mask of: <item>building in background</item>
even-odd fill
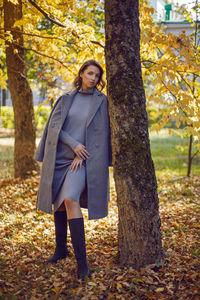
[[[178,35],[181,31],[185,31],[187,35],[189,35],[193,33],[194,29],[193,24],[189,23],[185,18],[184,14],[183,13],[183,6],[182,4],[182,9],[177,9],[177,4],[171,3],[173,4],[168,4],[163,0],[149,0],[149,4],[156,10],[156,12],[153,16],[154,21],[161,24],[165,26],[165,31],[173,33],[174,35]],[[195,0],[193,0],[194,4],[195,6]],[[197,22],[200,23],[200,21]]]

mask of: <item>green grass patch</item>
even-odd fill
[[[0,179],[4,179],[15,176],[14,175],[14,162],[13,164],[14,156],[14,134],[13,130],[2,129],[4,130],[0,130]]]
[[[37,130],[41,130],[45,125],[48,119],[51,109],[51,107],[46,105],[40,105],[38,106],[34,106],[34,110],[36,125]],[[2,128],[9,129],[14,129],[14,116],[13,107],[3,106],[1,108],[1,124]]]
[[[182,130],[178,130],[180,135],[176,135],[175,133],[169,134],[167,129],[162,129],[159,133],[153,132],[150,134],[151,148],[152,155],[156,171],[175,171],[182,175],[186,175],[187,171],[188,149],[189,139],[181,137]],[[198,154],[193,160],[192,167],[192,174],[199,174],[200,170],[200,158]],[[183,151],[177,148],[177,146],[182,146],[180,147],[187,148]],[[193,152],[196,152],[196,147]]]
[[[177,145],[184,147],[188,146],[188,139],[177,135],[173,133],[169,136],[168,129],[164,129],[157,133],[154,132],[150,133],[151,149],[153,159],[156,171],[159,175],[159,172],[176,172],[180,175],[187,175],[187,155],[188,157],[187,149],[183,151],[177,149]],[[1,129],[0,132],[0,178],[5,179],[11,177],[13,177],[14,173],[13,161],[14,151],[14,131],[6,129]],[[200,174],[200,156],[198,155],[193,159],[192,170],[192,174]],[[37,145],[41,136],[41,132],[38,131]],[[181,129],[179,132],[181,133]]]

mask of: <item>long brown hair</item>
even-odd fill
[[[94,60],[89,60],[87,61],[83,64],[79,70],[78,75],[75,79],[74,82],[74,86],[78,88],[80,88],[82,85],[82,77],[81,79],[80,74],[86,70],[90,65],[96,66],[99,69],[100,73],[99,79],[96,86],[100,86],[101,87],[101,91],[105,86],[105,83],[103,79],[102,78],[104,72],[102,67],[101,67],[99,63]]]

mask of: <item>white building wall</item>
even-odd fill
[[[189,35],[193,33],[195,29],[193,25],[195,25],[187,22],[182,21],[176,22],[170,21],[172,22],[167,22],[163,21],[162,23],[161,21],[161,25],[163,25],[167,28],[165,30],[167,33],[170,32],[177,36],[181,31],[185,31],[187,35]],[[200,24],[200,21],[197,23]]]

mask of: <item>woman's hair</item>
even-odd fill
[[[88,67],[92,65],[92,66],[96,66],[99,70],[100,71],[100,75],[97,83],[97,87],[99,85],[101,87],[101,91],[105,86],[105,83],[103,79],[102,78],[104,72],[102,68],[99,63],[98,63],[94,60],[89,60],[87,61],[83,64],[79,70],[78,75],[75,79],[74,82],[74,86],[78,88],[80,88],[82,85],[82,78],[80,76],[81,73],[85,71]]]

